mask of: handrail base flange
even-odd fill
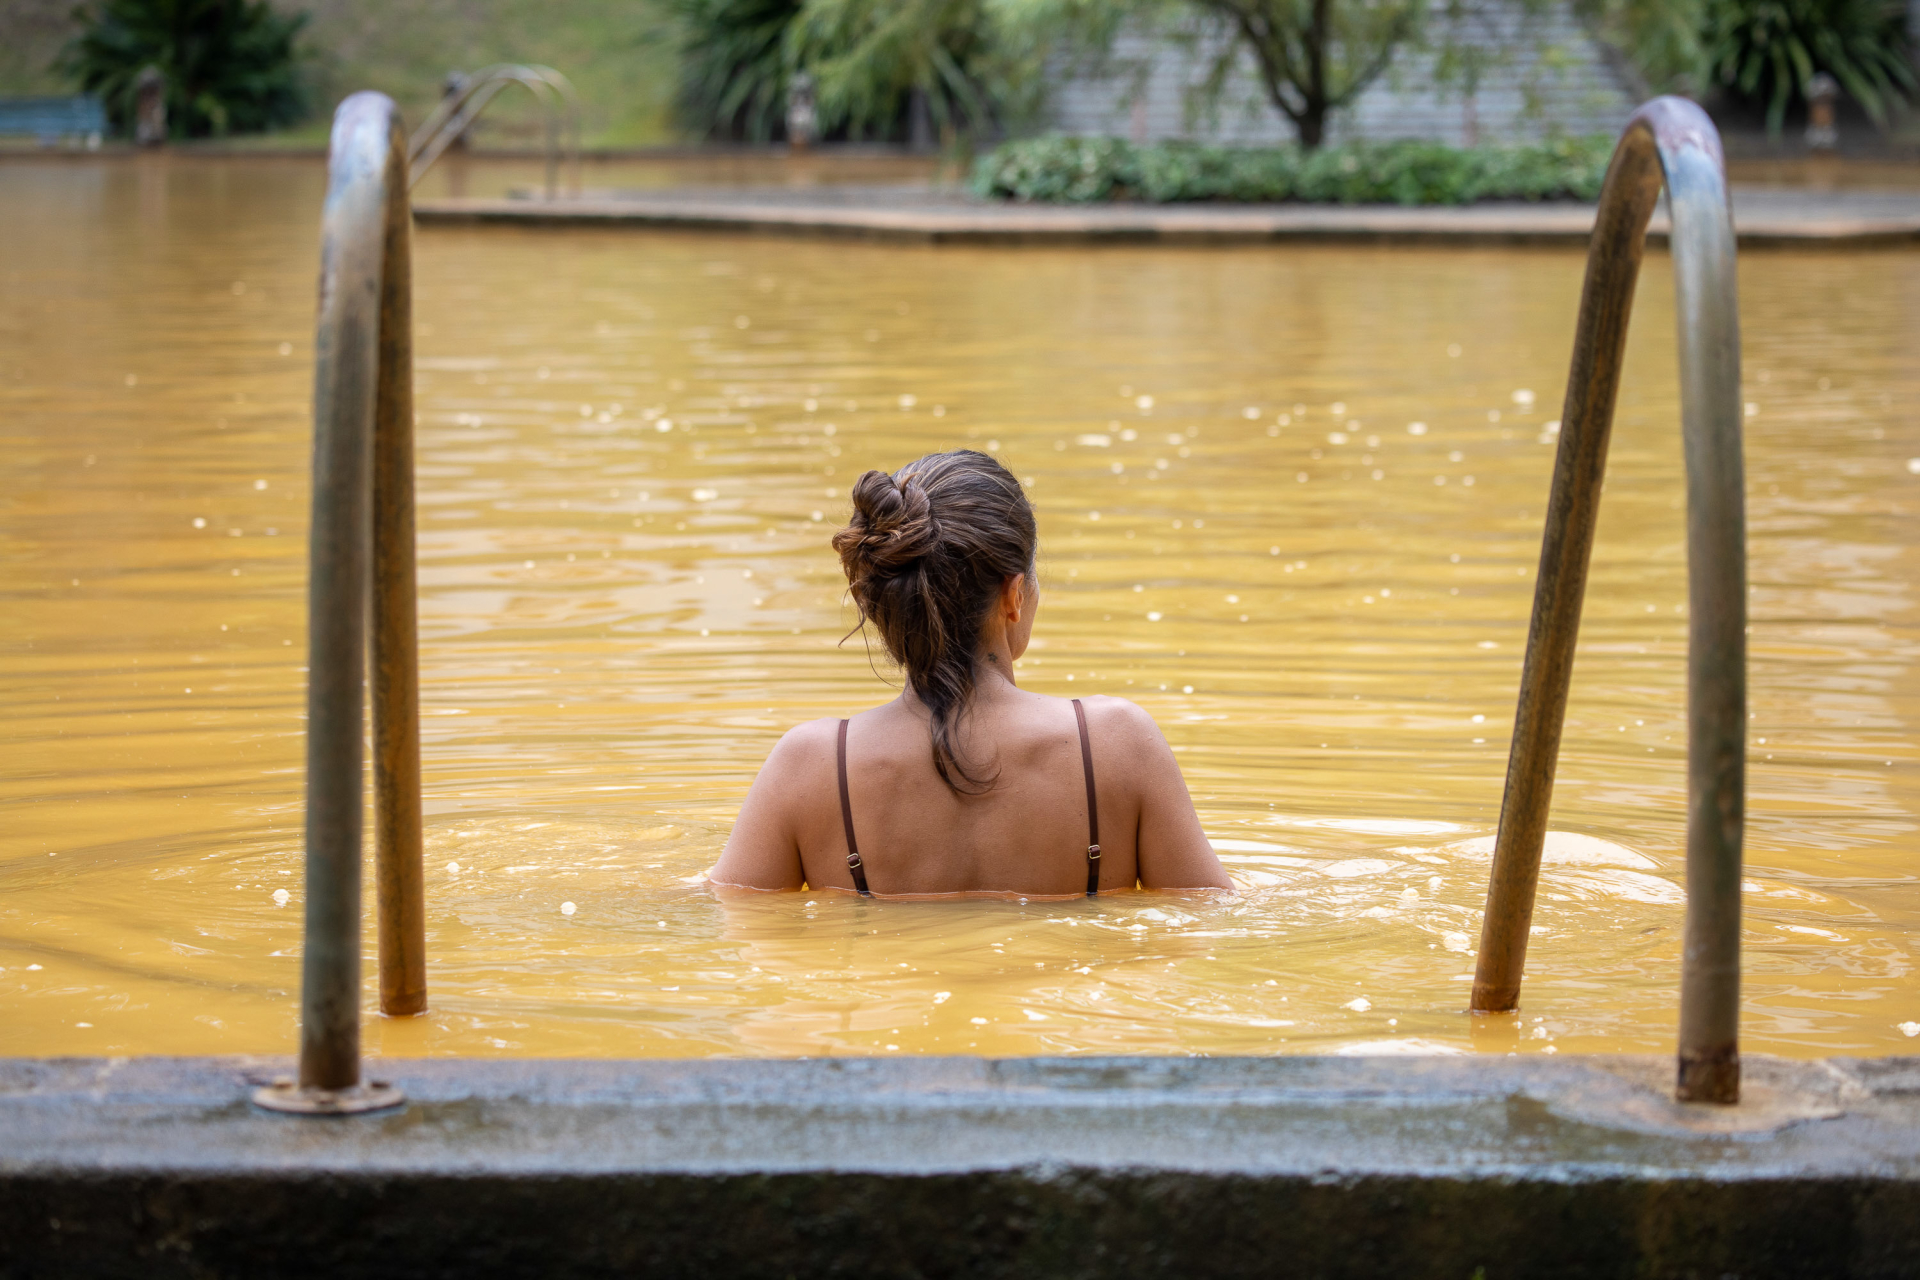
[[[403,1091],[386,1081],[372,1081],[338,1090],[300,1087],[291,1079],[282,1079],[269,1086],[256,1089],[252,1095],[252,1102],[260,1108],[278,1113],[308,1116],[343,1116],[386,1110],[402,1106],[406,1100]]]

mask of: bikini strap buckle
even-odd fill
[[[863,867],[863,861],[860,855],[856,852],[849,854],[846,860],[847,864],[850,869],[858,869]]]
[[[1087,855],[1089,859],[1096,861],[1100,859],[1101,855],[1101,848],[1098,844],[1094,844],[1087,847]]]

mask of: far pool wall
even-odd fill
[[[1820,1276],[1896,1277],[1920,1273],[1920,1058],[1815,1062],[1749,1058],[1747,1101],[1735,1109],[1672,1104],[1666,1058],[1141,1058],[734,1061],[391,1061],[373,1066],[409,1093],[404,1111],[328,1121],[264,1114],[244,1100],[286,1064],[235,1059],[0,1059],[0,1277],[511,1276],[1449,1277]]]

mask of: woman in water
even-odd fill
[[[959,450],[926,456],[894,474],[870,470],[853,486],[853,519],[833,537],[864,625],[872,623],[906,680],[898,698],[846,720],[821,719],[793,728],[776,746],[754,782],[711,879],[717,885],[768,890],[833,887],[888,897],[972,893],[1060,896],[1119,889],[1232,888],[1203,832],[1174,756],[1148,713],[1124,699],[1100,696],[1069,701],[1018,689],[1012,666],[1027,648],[1038,607],[1035,516],[1016,478],[985,453]]]

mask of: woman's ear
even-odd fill
[[[1001,610],[1009,626],[1016,625],[1025,611],[1027,589],[1027,574],[1011,575],[1004,581],[1001,596]]]

